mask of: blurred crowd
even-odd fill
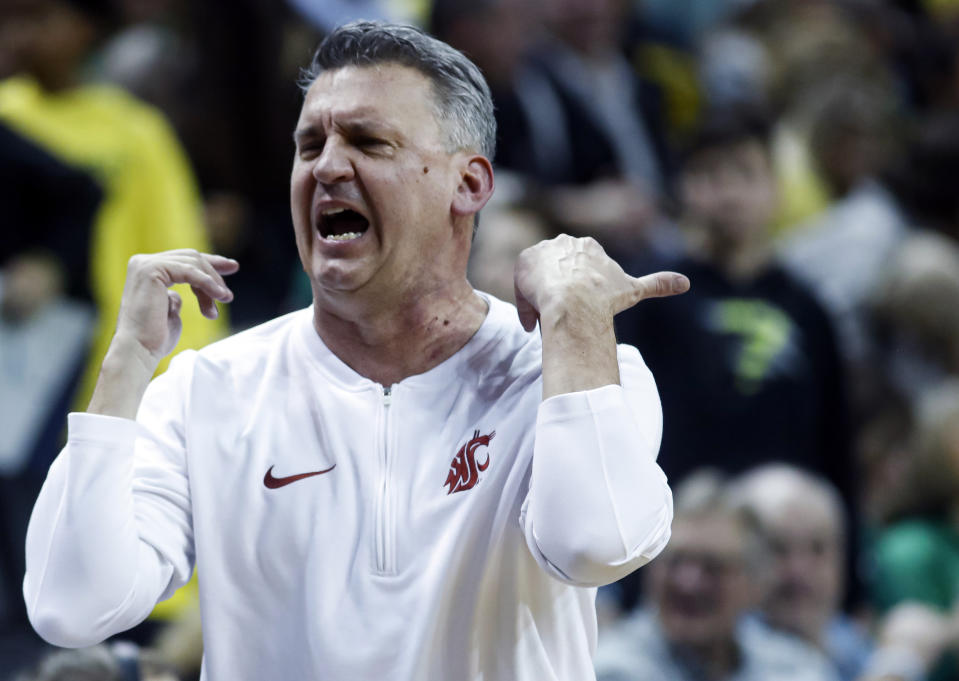
[[[196,679],[202,650],[195,580],[120,641],[79,652],[54,651],[31,633],[22,600],[23,548],[29,510],[62,438],[66,412],[83,408],[113,330],[129,255],[179,247],[217,252],[241,261],[231,283],[236,301],[213,323],[185,303],[181,348],[197,347],[310,302],[310,288],[297,260],[288,208],[288,179],[300,96],[296,78],[326,29],[355,17],[415,22],[467,54],[481,67],[493,91],[498,121],[497,193],[482,215],[469,268],[473,286],[511,301],[513,263],[521,249],[562,232],[595,238],[633,276],[665,268],[688,274],[693,289],[682,298],[644,302],[616,319],[619,339],[637,346],[655,375],[665,408],[661,464],[675,492],[672,543],[649,567],[599,591],[599,681],[959,679],[959,2],[952,0],[431,0],[0,0],[0,680]]]

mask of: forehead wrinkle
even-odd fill
[[[435,86],[427,75],[414,68],[396,62],[363,66],[345,66],[321,73],[309,88],[301,112],[301,120],[314,120],[318,118],[325,124],[329,122],[341,128],[354,123],[364,124],[381,131],[385,129],[398,137],[409,138],[404,132],[409,129],[411,122],[420,123],[426,119],[438,136],[440,145],[446,146],[447,131],[443,123]],[[383,98],[393,86],[400,86],[403,97],[396,98],[388,105],[384,105]],[[371,88],[376,90],[374,103],[365,103]],[[415,102],[425,102],[425,112],[419,110]],[[364,78],[371,74],[371,79]]]

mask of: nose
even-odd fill
[[[341,140],[331,136],[326,142],[320,155],[315,159],[312,171],[314,177],[318,183],[328,185],[349,181],[354,178],[354,168],[347,149]]]

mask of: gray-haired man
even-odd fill
[[[25,593],[32,622],[48,640],[61,645],[87,645],[132,625],[188,578],[195,563],[201,576],[206,679],[588,679],[595,640],[594,587],[623,576],[659,553],[669,535],[672,496],[655,459],[661,428],[658,397],[650,375],[635,349],[615,346],[612,315],[646,297],[682,292],[689,282],[670,272],[631,279],[591,241],[561,237],[523,252],[514,273],[520,311],[470,287],[465,274],[475,215],[493,193],[493,125],[488,91],[476,67],[454,50],[409,28],[359,22],[337,30],[318,48],[296,132],[290,200],[299,255],[313,288],[314,305],[175,360],[169,371],[146,387],[156,362],[173,346],[180,300],[166,292],[171,282],[189,282],[208,316],[232,297],[222,277],[238,267],[228,259],[185,251],[133,258],[115,338],[88,413],[71,415],[69,444],[54,465],[35,510],[29,534]]]

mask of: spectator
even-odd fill
[[[190,167],[171,129],[159,113],[114,87],[82,84],[82,66],[91,49],[108,30],[113,12],[111,0],[11,0],[4,16],[3,50],[18,75],[0,82],[0,120],[68,165],[82,168],[96,179],[105,194],[90,235],[90,287],[99,315],[91,353],[76,401],[84,407],[112,334],[122,292],[124,264],[133,253],[188,247],[208,249],[201,218],[199,198]],[[201,323],[199,310],[185,306],[184,331],[179,348],[201,346],[223,334],[225,323]]]
[[[754,109],[738,108],[715,111],[707,117],[687,149],[680,178],[687,254],[675,259],[639,262],[627,267],[635,272],[661,266],[687,274],[694,283],[690,293],[670,307],[654,303],[621,316],[618,327],[621,340],[637,346],[655,373],[666,415],[660,462],[669,479],[678,483],[693,469],[709,464],[733,475],[774,459],[789,462],[824,476],[839,489],[850,512],[854,493],[842,365],[830,319],[809,290],[787,273],[772,252],[771,222],[777,199],[765,118]],[[634,578],[622,585],[624,607],[632,608],[638,589]]]
[[[648,567],[650,607],[639,610],[601,636],[595,660],[598,681],[754,681],[819,680],[836,679],[835,672],[822,655],[799,640],[777,633],[756,619],[743,616],[761,599],[769,552],[752,514],[734,504],[722,479],[715,473],[699,472],[676,489],[672,539],[662,555]]]
[[[826,481],[794,467],[781,464],[767,464],[742,476],[735,484],[737,501],[755,514],[771,548],[770,586],[760,607],[762,618],[772,626],[799,637],[825,654],[833,663],[844,681],[856,680],[863,669],[872,648],[866,633],[841,612],[847,535],[842,503],[835,489]]]
[[[769,227],[776,204],[776,191],[767,142],[768,127],[757,113],[737,108],[709,115],[687,152],[681,178],[688,254],[668,262],[670,268],[689,274],[694,285],[690,293],[670,308],[655,303],[620,318],[620,338],[635,343],[656,373],[666,414],[661,462],[671,480],[681,481],[690,471],[707,463],[735,474],[775,458],[800,465],[827,477],[847,499],[853,497],[840,361],[830,320],[808,290],[786,273],[772,253]],[[649,264],[637,263],[633,269],[643,269]]]
[[[791,231],[782,246],[782,255],[790,270],[813,290],[834,319],[844,355],[856,370],[863,370],[874,353],[866,326],[869,299],[894,251],[907,235],[907,218],[897,200],[880,179],[895,150],[898,130],[894,98],[889,90],[853,85],[831,93],[813,118],[810,145],[815,165],[835,201],[827,210]]]

